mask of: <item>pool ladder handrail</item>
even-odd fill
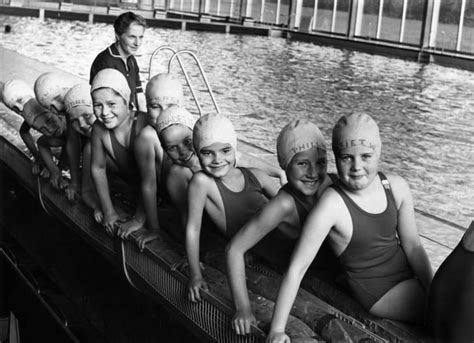
[[[186,54],[191,56],[194,59],[203,79],[205,85],[213,103],[215,109],[217,113],[221,113],[219,107],[215,99],[212,89],[210,85],[200,62],[198,58],[194,52],[185,49],[177,51],[171,47],[166,45],[164,45],[157,48],[152,54],[150,58],[148,80],[152,79],[151,78],[151,74],[153,61],[157,54],[162,51],[167,50],[171,51],[173,54],[170,58],[168,64],[168,73],[172,72],[171,71],[172,65],[175,59],[177,60],[195,102],[200,116],[203,114],[202,108],[198,100],[193,86],[191,82],[188,74],[186,70],[180,57],[180,55]]]

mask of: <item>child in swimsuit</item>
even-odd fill
[[[67,120],[64,101],[64,96],[69,89],[79,82],[79,80],[66,73],[58,72],[47,72],[42,74],[36,79],[34,87],[35,94],[39,104],[64,119],[67,124],[67,128],[65,132],[67,136],[65,144],[65,155],[67,159],[71,173],[72,182],[69,184],[62,178],[61,174],[56,172],[50,177],[54,187],[62,189],[65,188],[66,194],[69,200],[73,201],[76,193],[75,185],[78,184],[76,169],[79,167],[80,143],[79,135],[74,130],[70,129],[70,125]]]
[[[263,244],[267,239],[263,238],[274,230],[278,231],[275,239],[270,238],[272,255],[279,257],[277,263],[283,262],[285,266],[289,263],[292,250],[308,213],[326,188],[333,182],[327,173],[327,160],[325,143],[321,133],[317,126],[308,122],[297,120],[285,126],[280,133],[277,140],[277,155],[280,166],[286,172],[288,183],[283,186],[275,197],[237,233],[227,247],[226,252],[227,267],[230,286],[234,299],[236,311],[232,321],[232,326],[236,333],[244,335],[250,333],[250,324],[256,322],[255,318],[250,307],[245,278],[244,254],[263,239]],[[327,254],[333,255],[326,243]],[[320,252],[317,259],[325,258]]]
[[[270,332],[266,342],[290,342],[284,331],[287,319],[303,276],[319,249],[326,236],[344,268],[352,294],[371,314],[381,317],[404,321],[421,322],[427,293],[432,277],[432,269],[417,232],[412,196],[406,181],[397,175],[384,175],[378,172],[378,165],[381,149],[381,142],[377,125],[371,117],[365,114],[353,114],[344,116],[338,121],[333,130],[332,145],[335,156],[339,179],[334,185],[327,189],[309,215],[304,225],[289,268],[281,284],[274,311]]]
[[[89,83],[80,83],[69,89],[64,97],[65,109],[68,121],[72,130],[79,134],[82,148],[82,173],[78,164],[70,167],[71,171],[71,183],[67,189],[74,194],[69,194],[68,198],[73,199],[77,198],[79,189],[84,203],[94,210],[94,219],[100,224],[102,221],[103,217],[92,180],[91,173],[91,144],[90,139],[93,125],[96,120],[93,109]],[[76,157],[69,159],[79,162],[80,157]]]
[[[92,83],[91,92],[94,112],[97,118],[93,126],[91,140],[92,147],[91,174],[97,193],[103,216],[102,223],[108,234],[114,234],[116,229],[118,237],[125,238],[131,233],[142,227],[145,219],[140,196],[137,207],[135,217],[126,223],[122,223],[124,218],[120,218],[112,204],[107,177],[107,168],[110,168],[107,157],[113,162],[116,170],[127,183],[133,187],[138,187],[138,170],[133,152],[134,141],[139,132],[146,124],[144,113],[135,114],[133,110],[129,110],[130,89],[124,75],[114,69],[103,69],[97,73]]]
[[[235,168],[236,158],[237,137],[231,122],[225,116],[218,114],[210,114],[202,117],[196,122],[193,132],[193,140],[194,150],[198,155],[202,170],[194,174],[188,188],[188,205],[189,213],[186,226],[186,251],[190,268],[189,299],[194,302],[200,300],[200,290],[208,288],[202,276],[199,261],[199,252],[201,223],[204,209],[217,227],[228,240],[255,214],[267,203],[267,199],[272,197],[276,194],[277,186],[269,176],[259,169]]]
[[[160,73],[151,78],[147,85],[146,89],[147,117],[148,125],[143,128],[137,137],[135,147],[135,153],[140,173],[141,185],[141,190],[146,218],[146,229],[138,234],[137,240],[140,250],[143,250],[145,246],[148,242],[157,238],[160,227],[157,213],[158,197],[163,198],[163,192],[164,180],[168,170],[172,162],[164,152],[158,136],[157,126],[157,119],[163,111],[173,105],[178,105],[183,103],[183,91],[180,83],[172,74],[164,73]]]
[[[186,226],[185,219],[187,215],[187,189],[193,175],[202,170],[199,160],[194,150],[192,131],[195,122],[195,118],[187,111],[183,108],[173,106],[163,112],[158,118],[155,127],[158,133],[161,143],[166,154],[172,162],[172,164],[167,175],[173,175],[165,179],[167,192],[172,202],[178,209],[183,219],[183,228]],[[260,169],[270,176],[279,178],[281,183],[286,183],[286,175],[279,169],[263,160],[241,152],[236,150],[236,165],[241,167],[254,168]]]
[[[50,148],[61,147],[65,144],[66,134],[66,123],[64,119],[40,106],[34,97],[34,90],[23,81],[18,79],[13,79],[5,82],[2,88],[2,99],[6,106],[24,118],[24,121],[20,128],[20,135],[25,144],[32,154],[34,158],[34,162],[32,170],[33,175],[39,175],[46,178],[50,177],[50,182],[55,188],[60,189],[64,188],[66,184],[62,179],[60,170],[53,159],[53,154]],[[30,132],[31,127],[32,128],[43,134],[36,142]]]
[[[173,74],[162,73],[154,76],[148,83],[146,88],[148,125],[139,133],[135,150],[141,178],[141,189],[144,205],[148,230],[142,232],[136,237],[141,251],[146,243],[158,237],[159,225],[157,211],[157,194],[162,198],[169,198],[182,213],[186,214],[187,186],[194,172],[202,170],[192,147],[192,131],[195,119],[190,113],[183,108],[179,109],[175,106],[180,106],[184,103],[182,86]],[[238,164],[242,166],[252,166],[264,170],[270,175],[282,178],[282,182],[286,182],[284,174],[278,169],[260,159],[238,152]],[[185,226],[183,214],[183,227]],[[168,174],[174,176],[168,178]],[[162,112],[167,112],[163,116]]]
[[[30,100],[34,99],[35,95],[32,88],[22,80],[18,79],[7,80],[1,87],[2,93],[2,100],[8,108],[24,118],[23,113],[24,105]],[[30,132],[30,127],[24,120],[19,130],[20,136],[27,147],[32,154],[34,159],[32,171],[33,175],[40,175],[43,177],[49,177],[49,172],[42,164],[42,160],[34,139]]]
[[[63,148],[66,142],[66,133],[67,127],[65,118],[50,111],[39,105],[36,99],[32,98],[24,106],[22,114],[26,123],[25,127],[28,127],[28,131],[22,134],[31,136],[29,130],[30,127],[43,134],[36,141],[40,158],[40,165],[44,165],[49,172],[50,182],[56,189],[63,189],[66,185],[66,181],[62,178],[59,165],[64,162],[65,157]],[[52,148],[61,148],[61,153],[58,165],[54,162]],[[47,174],[41,172],[41,175],[47,177]],[[41,168],[37,168],[34,172],[38,172]]]

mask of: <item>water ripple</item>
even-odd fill
[[[341,115],[357,111],[369,112],[379,123],[383,144],[381,168],[386,171],[398,173],[409,181],[418,208],[465,226],[474,218],[474,196],[472,191],[474,183],[474,131],[473,127],[474,91],[474,76],[472,72],[433,65],[422,65],[397,59],[285,40],[280,38],[243,36],[149,28],[146,33],[144,44],[137,59],[142,69],[143,80],[147,79],[149,57],[156,47],[167,44],[177,49],[185,48],[196,52],[203,65],[222,111],[230,115],[240,136],[274,152],[276,137],[280,129],[292,118],[307,118],[318,125],[329,142],[332,126]],[[21,17],[0,16],[0,25],[9,24],[14,28],[9,35],[0,33],[2,45],[32,58],[55,65],[88,80],[90,66],[96,55],[114,40],[112,25],[69,21],[45,20]],[[205,86],[197,82],[196,86],[205,113],[213,110],[212,103],[205,93]],[[164,53],[153,63],[153,74],[167,70],[168,54]],[[190,92],[185,90],[189,106],[193,105]],[[190,67],[189,75],[198,75],[198,71]],[[333,157],[330,156],[330,170],[334,170]]]

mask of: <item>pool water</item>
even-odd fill
[[[356,111],[368,112],[379,124],[383,144],[380,170],[399,174],[407,179],[413,192],[416,207],[431,214],[467,227],[474,217],[474,128],[473,121],[474,99],[474,72],[432,65],[426,65],[385,57],[276,38],[245,36],[151,28],[146,31],[144,43],[137,58],[142,71],[142,80],[147,81],[150,54],[160,45],[169,45],[178,50],[186,48],[198,54],[222,112],[230,116],[240,137],[274,152],[276,138],[281,128],[293,118],[308,119],[317,124],[324,134],[329,146],[332,126],[341,115]],[[95,24],[0,15],[0,25],[10,24],[13,31],[8,34],[0,33],[1,45],[25,55],[50,64],[87,79],[91,64],[96,55],[114,41],[113,27],[107,24]],[[212,104],[194,66],[185,59],[205,112],[213,111]],[[153,63],[152,74],[166,71],[169,54],[163,53]],[[329,170],[336,170],[331,155]],[[189,107],[194,106],[189,96]],[[177,64],[171,68],[178,72]]]

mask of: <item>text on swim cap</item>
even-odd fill
[[[180,124],[186,126],[190,128],[192,127],[194,123],[186,116],[180,114],[176,114],[165,120],[160,120],[157,125],[157,131],[161,131],[171,125],[176,124]]]
[[[346,149],[346,148],[359,146],[366,147],[371,149],[376,150],[377,145],[370,141],[366,139],[349,139],[351,140],[346,140],[340,141],[337,145],[338,150]]]
[[[79,99],[77,100],[71,101],[66,104],[66,110],[69,110],[77,106],[84,105],[91,107],[91,105],[90,101],[83,99]]]
[[[178,97],[166,96],[155,96],[150,99],[150,102],[156,101],[167,102],[174,104],[180,104],[180,100]]]
[[[322,145],[317,142],[310,141],[312,142],[306,142],[298,145],[290,149],[291,153],[295,154],[299,152],[308,150],[314,147],[316,147],[319,149],[326,151],[326,150],[325,146]]]

